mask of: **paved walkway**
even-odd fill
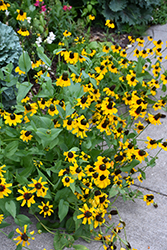
[[[127,238],[132,248],[139,250],[167,250],[167,151],[161,151],[155,167],[147,169],[146,174],[147,179],[143,181],[143,183],[138,182],[132,187],[141,190],[145,194],[153,194],[155,198],[154,199],[158,206],[156,209],[154,206],[147,206],[145,202],[141,200],[136,199],[135,202],[130,201],[124,202],[120,197],[115,204],[117,207],[123,220],[126,224],[126,228]],[[162,120],[162,125],[156,126],[152,125],[142,134],[142,138],[146,138],[148,136],[155,139],[159,139],[162,138],[167,139],[167,117]],[[30,249],[35,250],[43,250],[44,247],[47,250],[54,249],[53,244],[53,235],[49,234],[43,234],[41,235],[36,235],[35,241],[30,244]],[[166,45],[167,37],[167,25],[159,25],[152,27],[148,30],[148,34],[153,36],[154,40],[158,40],[161,39],[164,43],[163,47],[167,46]],[[0,250],[15,250],[15,245],[12,241],[5,237],[0,233]],[[97,242],[92,242],[89,244],[81,240],[77,240],[76,244],[83,244],[89,249],[94,250],[103,249],[101,243]],[[5,228],[5,232],[9,233],[13,226]],[[13,222],[13,218],[7,218],[7,222]],[[117,216],[113,216],[113,220],[116,221],[118,219]],[[31,225],[30,229],[35,229],[35,225]],[[164,66],[166,69],[167,64],[165,61]],[[32,220],[36,223],[35,219]],[[165,53],[167,56],[167,50]],[[120,250],[119,246],[117,249]]]

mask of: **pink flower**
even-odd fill
[[[64,12],[65,11],[66,11],[68,7],[65,5],[63,7]]]
[[[36,4],[35,2],[34,6],[39,7],[39,0],[36,0]]]
[[[41,12],[45,12],[46,10],[46,5],[42,5],[44,6],[41,6]]]
[[[64,5],[63,8],[64,11],[71,10],[72,6],[68,6]]]

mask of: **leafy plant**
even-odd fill
[[[151,19],[152,15],[152,11],[158,6],[160,5],[161,1],[159,0],[154,0],[156,1],[151,0],[147,1],[137,0],[134,1],[130,0],[118,0],[120,1],[114,0],[108,0],[106,1],[102,0],[98,0],[98,2],[100,6],[101,9],[102,7],[102,14],[105,18],[106,19],[112,20],[116,23],[117,29],[118,30],[124,32],[126,32],[126,28],[125,24],[126,24],[131,27],[138,25],[144,25],[149,23]]]
[[[156,8],[153,10],[151,23],[154,24],[166,24],[167,20],[167,1],[161,0],[161,4]]]
[[[3,71],[5,71],[5,66],[7,66],[7,64],[12,63],[13,65],[7,73],[11,74],[11,72],[13,76],[13,80],[17,78],[14,77],[18,75],[14,70],[18,64],[19,58],[22,52],[22,49],[20,45],[19,39],[16,33],[13,29],[13,28],[0,22],[0,68],[3,68]],[[16,86],[15,88],[16,81],[14,84],[10,82],[11,80],[12,79],[8,79],[8,85],[5,81],[3,75],[0,79],[0,84],[2,89],[3,86],[2,99],[3,104],[7,110],[9,108],[13,105],[16,104],[16,94],[15,96]]]

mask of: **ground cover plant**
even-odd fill
[[[143,195],[139,190],[130,188],[136,180],[142,181],[146,178],[145,169],[155,166],[158,153],[162,150],[167,150],[167,141],[163,138],[155,139],[149,137],[145,138],[143,148],[139,146],[139,137],[146,128],[153,125],[158,127],[162,119],[166,117],[164,113],[167,98],[164,94],[157,100],[156,96],[157,88],[166,93],[167,73],[162,67],[162,41],[153,41],[152,37],[147,37],[146,42],[142,37],[135,39],[129,36],[129,45],[134,44],[134,60],[128,60],[127,51],[116,44],[109,42],[100,43],[96,42],[90,42],[83,37],[77,37],[65,27],[60,41],[54,43],[56,36],[50,26],[45,38],[38,39],[41,35],[36,38],[34,23],[34,19],[43,15],[44,25],[48,22],[46,13],[49,4],[39,1],[33,2],[24,0],[25,8],[36,15],[31,17],[32,26],[23,27],[23,23],[28,26],[27,13],[24,9],[13,9],[9,20],[14,14],[17,21],[16,30],[19,35],[23,51],[16,66],[11,62],[0,69],[0,79],[8,84],[11,79],[15,79],[17,88],[16,97],[16,104],[11,107],[11,112],[7,111],[1,101],[0,138],[1,147],[0,164],[0,232],[5,234],[2,228],[10,225],[5,220],[8,216],[12,216],[16,225],[15,229],[7,236],[16,243],[16,249],[31,249],[31,240],[35,240],[35,234],[49,232],[53,234],[53,245],[56,250],[71,246],[75,249],[88,249],[84,246],[75,244],[75,240],[81,237],[88,242],[92,239],[102,242],[102,249],[115,249],[118,242],[120,250],[133,249],[127,239],[119,236],[120,231],[124,232],[126,228],[125,222],[121,220],[121,216],[116,206],[116,200],[120,195],[125,200],[143,199],[147,205],[155,204],[153,194]],[[38,220],[36,232],[30,232],[29,228],[31,221],[28,216],[22,214],[21,207],[26,207]],[[1,0],[0,11],[10,11],[10,5]],[[71,6],[67,4],[62,5],[58,2],[64,12],[71,10]],[[114,23],[107,19],[105,25],[110,29],[114,28]],[[118,224],[112,222],[112,215],[118,215]],[[30,45],[35,40],[35,45],[31,45],[32,50],[28,50],[27,41]],[[148,149],[157,150],[154,154],[148,153]],[[148,42],[152,44],[152,49],[147,49]],[[24,81],[20,80],[20,76],[25,76]],[[13,70],[18,72],[18,75],[13,75]],[[89,17],[93,22],[94,16]],[[33,91],[35,85],[37,92]],[[4,89],[0,88],[2,94]],[[33,29],[34,37],[31,33]]]

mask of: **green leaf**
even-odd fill
[[[14,237],[15,231],[11,231],[8,235],[8,238],[11,239],[12,239],[13,235]]]
[[[24,53],[20,56],[19,61],[19,68],[23,71],[27,73],[31,68],[31,60],[29,56],[27,51],[23,52]]]
[[[15,153],[17,151],[19,142],[17,141],[13,141],[9,143],[6,147],[4,151],[4,155],[7,157],[13,156]]]
[[[111,0],[108,6],[109,6],[109,7],[112,11],[117,12],[123,10],[127,5],[127,1],[125,0]]]
[[[88,248],[82,245],[73,245],[73,248],[77,250],[90,250]]]
[[[135,159],[133,161],[125,166],[121,167],[120,170],[124,172],[128,172],[131,171],[132,167],[133,168],[141,162]]]
[[[12,200],[11,200],[5,203],[5,205],[6,210],[13,216],[14,219],[16,216],[16,205],[14,201]]]
[[[62,198],[59,203],[59,207],[57,208],[59,208],[58,213],[59,219],[60,217],[60,222],[64,219],[68,212],[69,208],[69,203],[68,202],[63,200]]]
[[[20,243],[16,248],[15,250],[21,250],[22,249],[22,245]]]
[[[75,75],[79,76],[78,69],[78,68],[73,65],[68,65],[68,67]]]
[[[12,225],[6,222],[7,221],[2,221],[0,225],[0,228],[2,228]]]
[[[15,221],[15,223],[21,227],[22,227],[26,224],[29,225],[27,224],[32,224],[31,220],[26,216],[22,214],[18,214],[20,215],[17,215],[14,221]]]
[[[18,90],[17,97],[17,101],[20,102],[21,102],[21,101],[27,94],[33,85],[34,84],[32,84],[29,82],[21,82],[23,83],[18,83],[17,86]]]
[[[44,53],[44,48],[42,47],[38,47],[36,44],[37,52],[37,53],[40,59],[49,67],[51,66],[51,61]]]
[[[112,186],[112,187],[109,192],[109,198],[111,198],[118,194],[119,191],[118,190],[116,186]]]

